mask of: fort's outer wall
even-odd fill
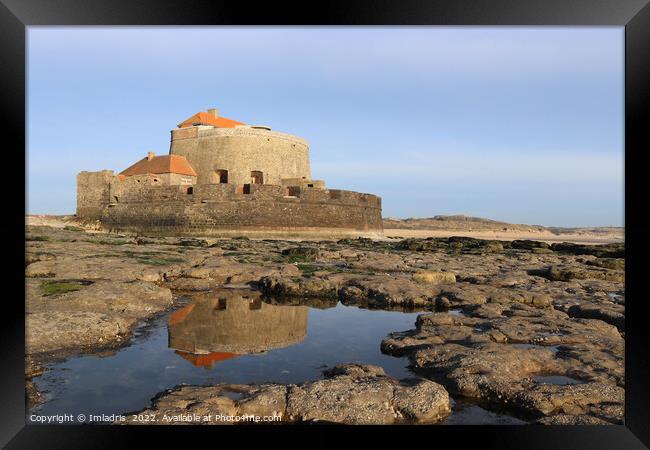
[[[77,204],[76,213],[78,217],[91,220],[96,220],[100,218],[103,209],[110,201],[110,182],[114,179],[114,174],[112,170],[104,170],[96,172],[89,172],[85,171],[81,172],[77,175]]]
[[[348,191],[307,188],[296,197],[283,197],[283,187],[268,185],[251,185],[251,194],[235,194],[235,185],[226,184],[194,185],[192,194],[185,193],[184,188],[179,186],[143,186],[139,189],[131,189],[114,193],[120,196],[120,202],[105,208],[101,221],[105,228],[116,231],[124,231],[148,235],[230,236],[235,235],[291,237],[378,236],[383,233],[381,214],[381,199],[377,196]]]
[[[281,185],[281,178],[311,178],[309,159],[309,150],[307,142],[295,136],[266,130],[246,127],[232,128],[213,128],[191,127],[172,130],[170,153],[185,156],[198,175],[197,184],[208,184],[220,182],[215,177],[215,171],[221,169],[228,170],[228,183],[243,185],[251,182],[251,171],[261,171],[263,175],[263,184]]]

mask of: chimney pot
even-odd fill
[[[214,115],[213,116],[218,118],[219,116],[219,110],[215,108],[208,109],[208,114]]]
[[[149,151],[147,154],[147,160],[151,160],[155,156],[154,152]]]

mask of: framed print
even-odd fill
[[[406,435],[428,440],[444,434],[459,442],[498,448],[641,448],[648,445],[648,357],[642,285],[646,239],[644,168],[650,10],[645,1],[523,2],[493,1],[359,2],[308,9],[209,2],[55,2],[2,0],[2,106],[9,207],[3,224],[10,254],[26,263],[6,265],[12,293],[6,299],[3,356],[3,444],[10,448],[126,445],[135,434],[185,439],[188,432],[334,437],[330,432]]]

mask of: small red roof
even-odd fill
[[[168,325],[172,326],[177,324],[185,320],[186,316],[195,308],[196,304],[191,304],[183,308],[170,314],[168,321]]]
[[[221,361],[233,358],[241,355],[238,354],[225,352],[214,352],[206,354],[195,354],[183,351],[177,350],[174,352],[197,367],[205,367],[212,368],[215,363]]]
[[[244,123],[223,117],[214,117],[216,116],[207,112],[198,112],[178,125],[180,129],[181,128],[188,127],[195,125],[209,125],[214,126],[220,128],[233,128],[237,125],[244,125]]]
[[[154,156],[150,155],[137,162],[120,173],[122,175],[129,176],[141,174],[156,174],[173,173],[192,176],[198,176],[184,156],[169,154],[171,155]]]

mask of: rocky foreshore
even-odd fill
[[[260,385],[234,385],[222,384],[211,386],[181,386],[163,393],[154,399],[152,407],[129,415],[124,424],[195,424],[201,420],[187,420],[185,416],[197,417],[210,417],[205,424],[225,424],[248,423],[246,417],[258,417],[258,421],[270,422],[272,417],[278,417],[277,423],[314,422],[352,424],[425,424],[438,422],[446,417],[451,411],[448,393],[440,384],[424,379],[396,380],[386,375],[381,367],[355,364],[343,364],[324,372],[325,379],[298,385],[266,384]],[[142,421],[143,416],[151,419]]]
[[[417,308],[428,310],[419,316],[413,330],[397,330],[380,344],[386,354],[408,356],[417,381],[393,380],[375,366],[344,365],[326,374],[326,379],[296,385],[279,385],[183,387],[160,395],[146,411],[212,410],[262,415],[272,403],[286,422],[311,421],[350,423],[429,423],[443,420],[449,409],[449,396],[474,399],[491,408],[509,410],[543,424],[621,423],[623,419],[625,308],[624,277],[624,244],[586,245],[532,241],[494,241],[461,237],[391,240],[350,239],[301,243],[275,240],[172,238],[157,238],[90,232],[80,226],[28,226],[26,247],[27,379],[39,375],[50,362],[78,354],[110,352],[128,343],[138,322],[175,307],[181,298],[220,287],[249,287],[261,290],[269,302],[332,305],[338,302],[376,309]],[[28,382],[28,399],[33,403],[40,401],[38,391]],[[234,390],[240,397],[223,394]]]

